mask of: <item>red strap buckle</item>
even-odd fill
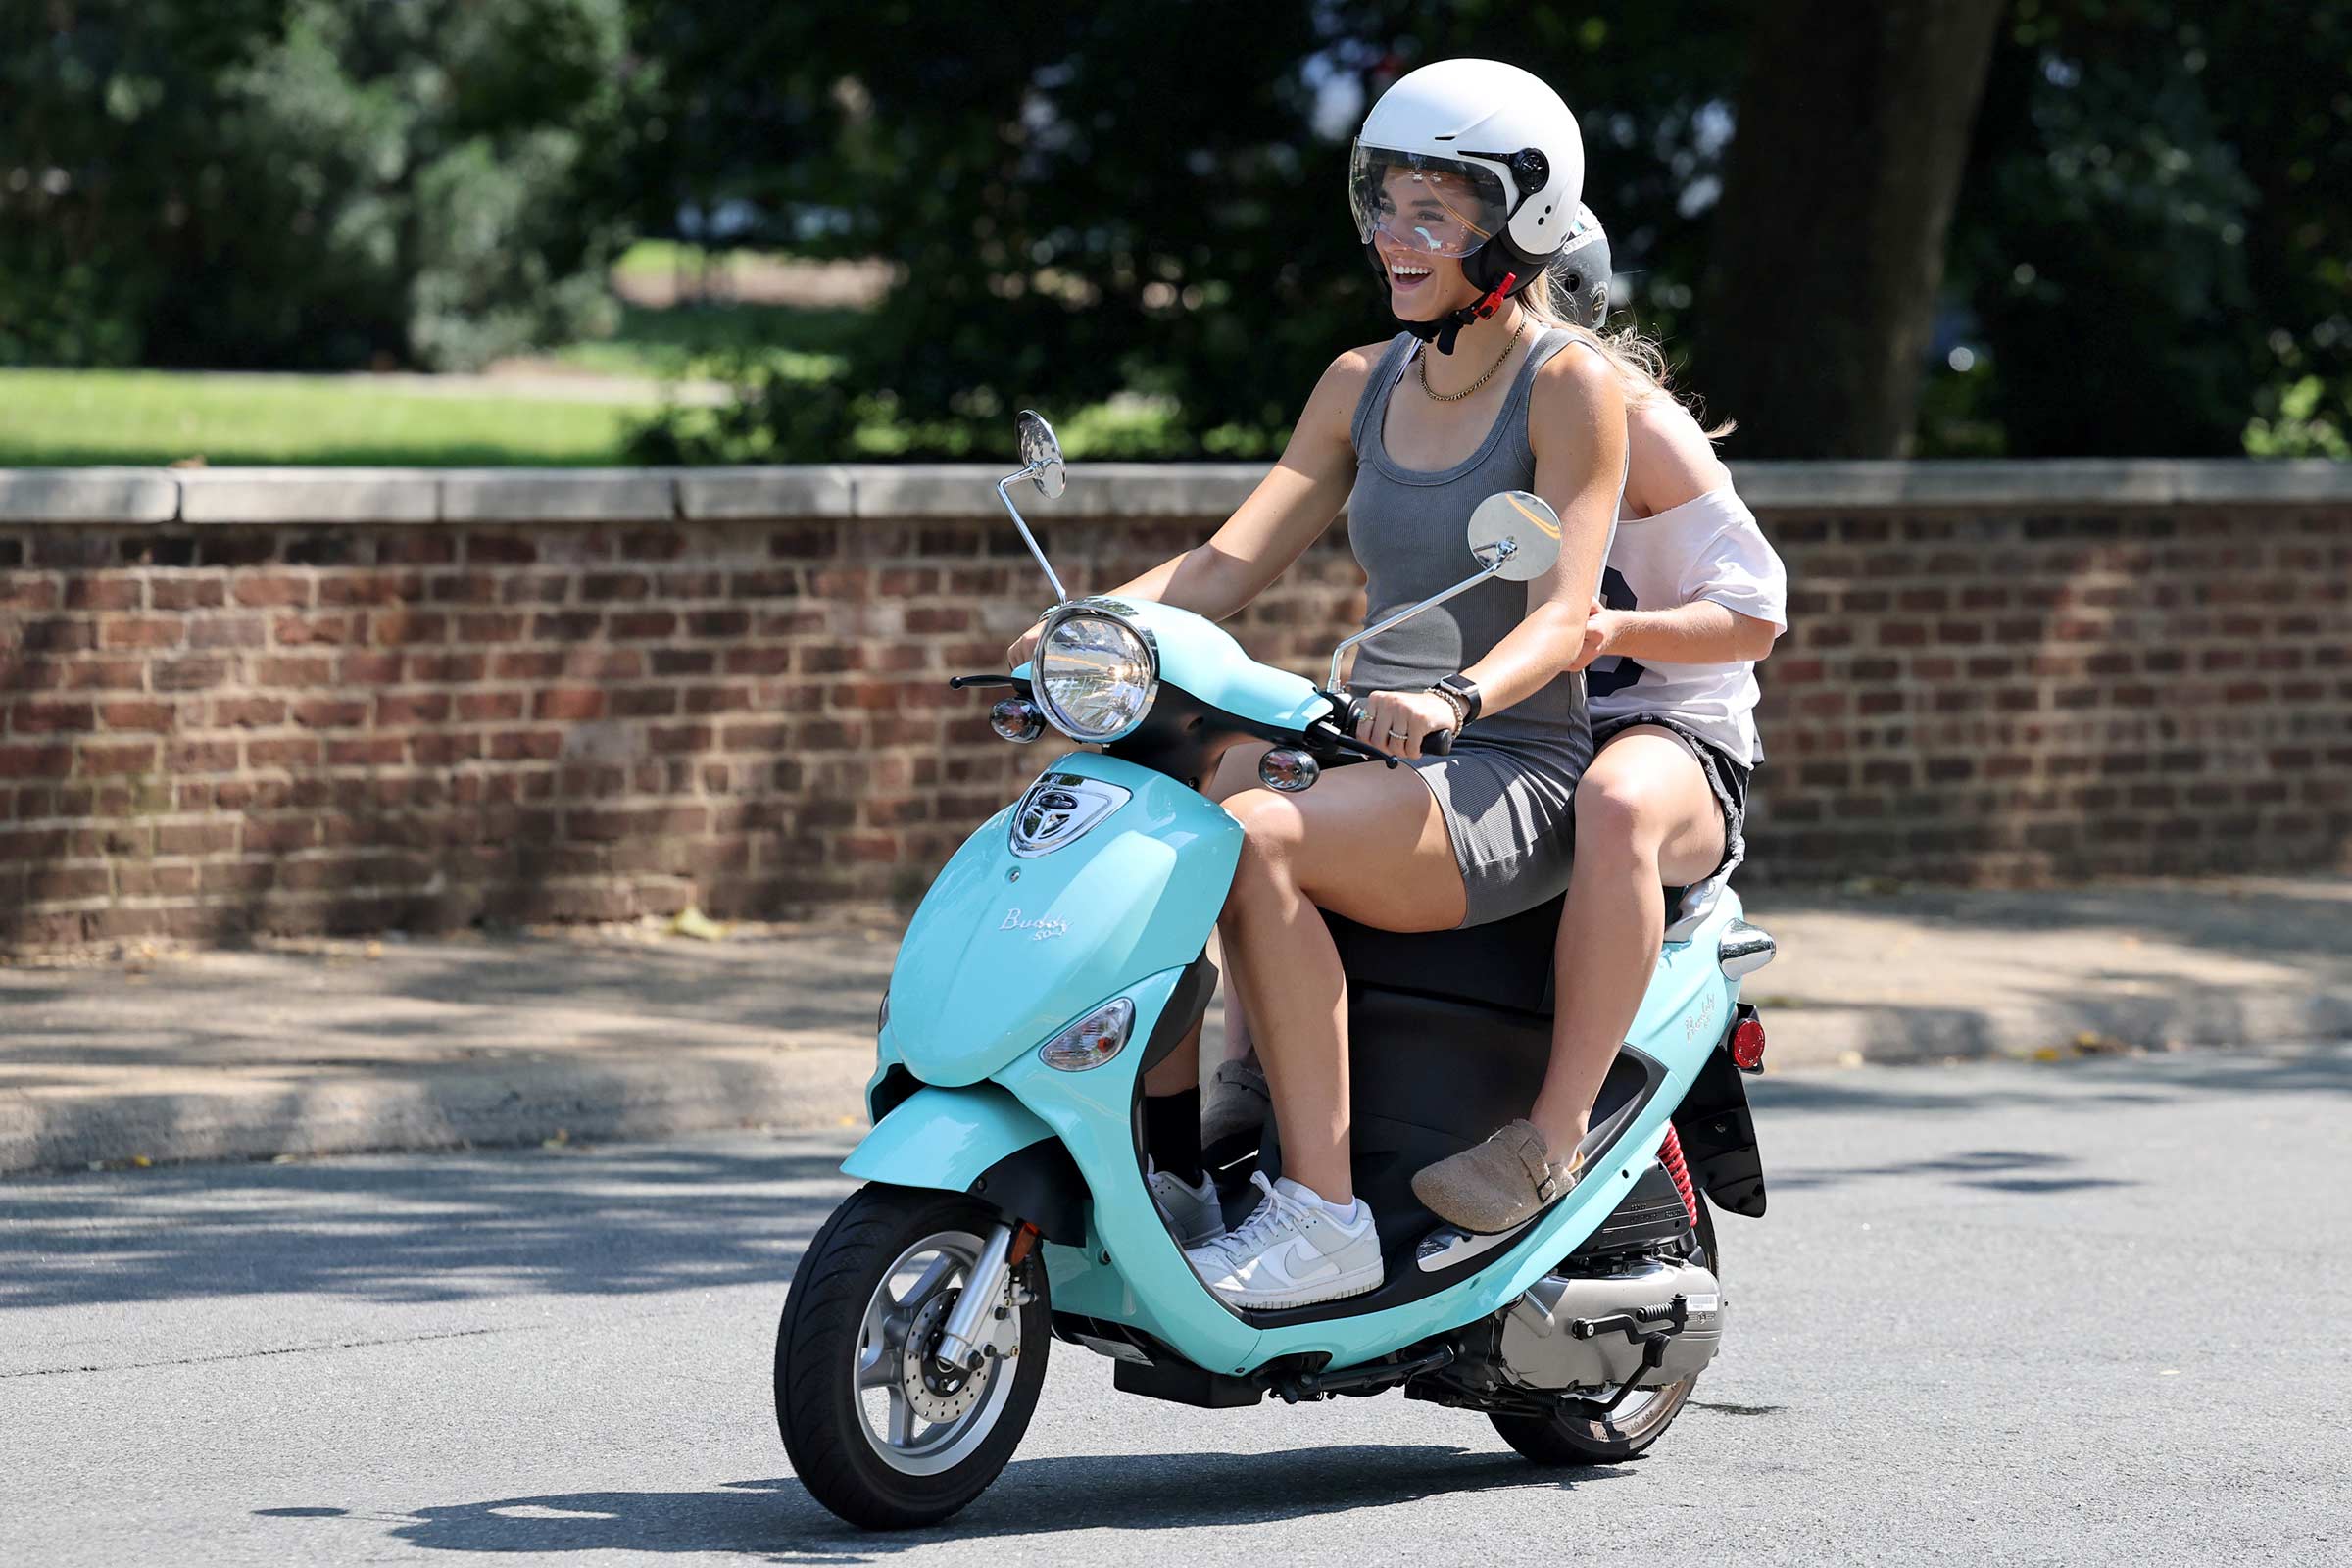
[[[1473,308],[1473,314],[1482,320],[1489,318],[1495,313],[1503,299],[1516,282],[1516,272],[1506,272],[1500,283],[1481,299]]]

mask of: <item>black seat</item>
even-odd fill
[[[1516,915],[1468,929],[1409,934],[1378,930],[1327,913],[1326,919],[1352,986],[1457,1001],[1548,1018],[1553,1008],[1553,951],[1565,900],[1565,894]]]

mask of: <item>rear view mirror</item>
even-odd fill
[[[1015,416],[1020,460],[1041,494],[1048,499],[1055,499],[1062,495],[1066,482],[1063,457],[1055,434],[1046,419],[1034,411],[1024,410]]]
[[[1495,576],[1514,582],[1528,582],[1548,572],[1557,562],[1561,545],[1561,525],[1555,511],[1540,497],[1526,491],[1503,491],[1490,496],[1476,507],[1467,524],[1467,546],[1480,566],[1493,568]]]

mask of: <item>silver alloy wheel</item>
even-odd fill
[[[1017,1306],[997,1324],[981,1367],[961,1375],[941,1367],[930,1353],[948,1314],[984,1247],[983,1238],[964,1231],[947,1231],[926,1236],[904,1250],[879,1281],[865,1310],[853,1360],[860,1426],[873,1452],[892,1468],[910,1475],[932,1475],[951,1468],[977,1448],[994,1429],[1014,1381],[1007,1363],[1020,1353],[1021,1316]]]

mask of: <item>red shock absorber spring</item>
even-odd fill
[[[1659,1153],[1660,1160],[1677,1189],[1693,1227],[1697,1226],[1699,1217],[1696,1198],[1689,1174],[1677,1129],[1669,1122]]]

